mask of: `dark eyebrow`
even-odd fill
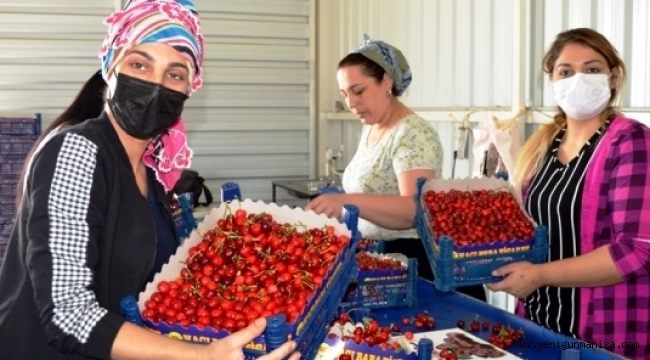
[[[169,67],[175,67],[182,68],[187,71],[189,72],[189,68],[188,67],[185,63],[177,62],[173,62],[169,64]]]
[[[595,63],[603,64],[603,62],[599,60],[595,59],[594,59],[583,62],[583,65],[589,65]],[[566,66],[570,67],[572,65],[568,63],[561,63],[556,66],[557,67]]]
[[[583,65],[589,65],[595,63],[603,64],[603,62],[599,60],[595,59],[591,60],[590,60],[583,63]]]
[[[133,53],[139,54],[148,60],[152,62],[156,62],[154,57],[152,56],[148,53],[144,51],[135,49],[134,50],[130,50],[126,55]],[[188,66],[186,64],[179,62],[173,62],[168,65],[170,67],[179,67],[184,69],[189,72]]]
[[[339,91],[346,91],[350,92],[349,91],[356,87],[361,87],[359,86],[363,87],[363,85],[361,84],[354,84],[350,86],[346,89],[339,89]]]
[[[135,49],[131,50],[130,50],[124,55],[130,55],[128,54],[134,53],[138,54],[150,61],[155,62],[155,59],[148,53],[147,52]]]

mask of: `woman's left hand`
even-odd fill
[[[505,278],[499,282],[487,284],[487,288],[493,291],[504,291],[513,295],[518,298],[524,298],[543,285],[540,280],[539,271],[539,266],[526,261],[512,263],[501,267],[492,272],[492,276],[504,276]]]
[[[245,359],[243,348],[258,336],[264,332],[266,325],[266,319],[262,317],[256,320],[247,327],[224,338],[212,342],[207,346],[203,347],[203,351],[201,358],[208,359]],[[258,358],[260,360],[279,360],[283,359],[296,360],[300,359],[300,353],[294,351],[297,346],[295,341],[288,341],[270,353]]]
[[[311,210],[319,214],[325,214],[329,217],[337,219],[340,219],[342,212],[346,199],[346,194],[324,194],[315,198],[309,202],[305,208],[305,210]]]

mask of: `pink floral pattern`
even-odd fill
[[[187,140],[185,132],[185,126],[183,120],[179,119],[174,126],[168,129],[166,133],[151,141],[144,153],[142,159],[146,166],[154,170],[157,180],[162,184],[166,191],[171,191],[181,175],[182,170],[191,166],[192,151],[187,145]]]

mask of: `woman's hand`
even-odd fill
[[[493,291],[504,291],[513,295],[518,298],[524,298],[543,285],[540,280],[539,271],[539,266],[526,261],[512,263],[501,267],[492,272],[492,276],[502,276],[506,277],[502,281],[490,284],[487,284],[487,288]]]
[[[263,332],[266,326],[266,322],[265,318],[259,318],[247,327],[223,339],[214,341],[206,347],[207,351],[208,359],[231,360],[244,360],[243,348],[255,338]],[[291,354],[289,360],[296,360],[300,358],[300,353],[294,353],[296,346],[295,341],[288,341],[272,352],[258,358],[260,360],[280,360],[285,358]]]
[[[340,219],[342,214],[343,206],[346,202],[346,194],[323,194],[311,200],[305,208],[305,210],[311,210],[319,214],[325,214],[329,217],[337,219]]]

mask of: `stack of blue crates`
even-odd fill
[[[408,258],[407,270],[403,275],[395,272],[382,270],[372,270],[366,271],[358,270],[357,276],[354,281],[347,290],[344,298],[340,305],[340,310],[345,311],[357,308],[363,308],[372,309],[398,307],[409,307],[417,304],[417,259],[413,258]]]
[[[0,117],[0,266],[3,260],[11,230],[16,217],[16,192],[19,186],[18,182],[23,168],[24,162],[37,138],[41,132],[41,115],[37,113],[34,117]]]

